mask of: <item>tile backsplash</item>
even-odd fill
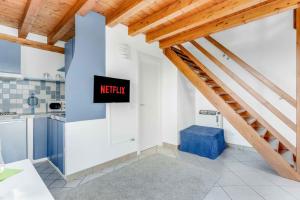
[[[60,82],[37,81],[33,80],[4,80],[0,79],[0,112],[16,112],[19,114],[27,113],[31,113],[31,107],[27,104],[28,96],[29,98],[33,92],[39,100],[39,102],[35,109],[35,112],[46,112],[46,106],[48,101],[55,100],[65,100],[65,84]]]

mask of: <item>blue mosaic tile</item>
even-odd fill
[[[10,99],[16,99],[16,94],[10,94]]]
[[[16,94],[16,99],[23,99],[23,94]]]
[[[17,87],[17,85],[15,84],[10,84],[9,87],[11,89],[16,89]]]
[[[3,88],[2,91],[3,94],[9,94],[10,90],[9,88]]]
[[[61,91],[61,84],[64,84],[57,81],[57,83],[42,81],[19,80],[15,81],[5,80],[0,80],[0,88],[2,91],[0,94],[0,99],[2,100],[2,104],[0,104],[0,110],[3,111],[9,112],[10,109],[16,109],[21,110],[25,113],[31,113],[31,108],[24,108],[24,105],[28,105],[27,101],[28,97],[32,94],[38,95],[42,93],[47,94],[39,99],[39,103],[37,109],[39,108],[46,111],[46,102],[50,100],[59,100],[65,98],[64,91]],[[10,99],[15,99],[17,103],[10,103]],[[4,83],[9,88],[3,88]],[[31,86],[34,85],[33,89],[28,89],[33,87]],[[54,90],[50,91],[52,87]],[[20,84],[22,87],[18,87]],[[24,86],[29,86],[25,88]]]

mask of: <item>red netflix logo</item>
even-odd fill
[[[125,95],[125,87],[119,86],[105,85],[101,85],[100,88],[100,94],[114,94]]]

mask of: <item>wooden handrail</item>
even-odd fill
[[[296,142],[296,149],[297,147],[296,159],[297,171],[300,175],[300,8],[298,8],[295,13],[296,21],[296,97],[297,101],[296,118],[297,123]]]
[[[271,134],[275,137],[289,150],[295,155],[296,153],[296,149],[294,145],[292,144],[275,129],[266,121],[253,109],[243,100],[234,92],[228,87],[227,87],[225,83],[221,81],[218,77],[207,68],[191,53],[181,45],[177,45],[185,55],[189,57],[192,61],[212,79],[219,85],[223,88],[225,92],[229,94],[234,99],[250,114],[260,122],[267,130],[271,132]]]
[[[191,41],[192,44],[207,57],[218,66],[228,75],[240,85],[248,92],[253,96],[262,104],[266,107],[275,115],[281,120],[290,128],[294,131],[296,132],[296,124],[283,114],[274,106],[270,103],[261,95],[257,92],[244,81],[240,78],[233,72],[217,59],[202,47],[200,44],[195,41]]]
[[[204,38],[208,39],[207,40],[220,50],[222,51],[238,64],[244,69],[254,76],[256,78],[263,83],[279,96],[284,99],[291,105],[296,108],[296,100],[287,93],[280,88],[267,78],[251,66],[244,61],[243,60],[228,49],[210,36],[208,36]]]

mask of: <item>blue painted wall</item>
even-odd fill
[[[66,122],[73,122],[86,120],[101,119],[106,118],[106,104],[93,104],[93,93],[94,75],[105,75],[105,17],[92,12],[84,17],[76,16],[75,21],[75,51],[66,78],[65,94],[66,98]]]
[[[0,72],[11,73],[15,73],[20,74],[21,72],[21,46],[18,44],[2,40],[0,40],[0,49],[2,50],[0,53]]]
[[[66,44],[65,42],[65,75],[67,75],[68,71],[74,55],[75,42],[75,38],[70,39]]]

